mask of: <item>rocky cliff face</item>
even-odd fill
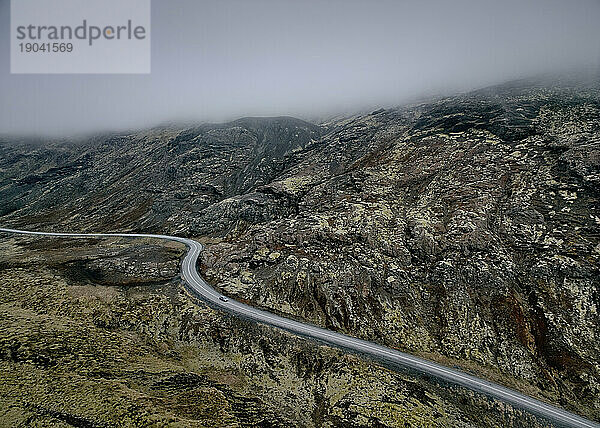
[[[597,309],[600,302],[600,93],[597,87],[516,85],[512,84],[436,101],[339,120],[318,127],[289,118],[244,120],[224,125],[182,130],[166,129],[73,145],[57,143],[35,147],[10,144],[0,145],[0,191],[4,223],[49,229],[162,231],[203,237],[209,245],[203,255],[201,270],[213,284],[235,297],[263,307],[461,367],[600,420],[600,320]]]

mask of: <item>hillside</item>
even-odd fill
[[[162,232],[196,237],[208,243],[200,268],[207,279],[224,293],[262,307],[460,367],[600,421],[600,90],[599,86],[537,85],[520,82],[414,105],[334,121],[318,126],[291,118],[243,119],[225,124],[184,129],[164,128],[79,142],[36,144],[5,142],[0,145],[0,222],[4,225],[43,230]]]

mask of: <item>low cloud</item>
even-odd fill
[[[152,74],[145,75],[9,75],[9,0],[0,0],[0,30],[3,64],[0,79],[0,134],[66,135],[152,126],[169,121],[221,121],[248,115],[291,115],[310,118],[380,106],[396,105],[418,96],[466,90],[539,73],[560,71],[575,67],[598,67],[600,55],[600,3],[596,0],[561,1],[555,0],[509,0],[501,2],[484,0],[362,1],[351,0],[307,1],[264,0],[210,1],[182,0],[154,1],[152,5]]]

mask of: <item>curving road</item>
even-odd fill
[[[0,232],[59,237],[82,238],[99,237],[152,238],[174,241],[185,244],[188,249],[181,266],[181,273],[189,288],[197,296],[215,306],[242,317],[273,326],[331,345],[363,354],[375,359],[408,368],[446,382],[464,387],[500,400],[544,418],[560,426],[575,427],[600,428],[600,424],[586,419],[555,406],[550,405],[505,387],[467,374],[452,368],[373,343],[311,325],[288,319],[263,311],[233,300],[224,301],[220,300],[221,295],[201,278],[196,268],[196,263],[202,248],[201,244],[191,239],[164,235],[112,233],[49,233],[0,228]]]

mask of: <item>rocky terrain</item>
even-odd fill
[[[454,365],[600,421],[600,290],[600,85],[513,83],[476,92],[315,125],[290,118],[252,119],[187,129],[163,128],[132,134],[101,137],[82,142],[17,143],[9,141],[0,144],[0,191],[2,224],[48,230],[167,232],[196,237],[207,243],[200,268],[209,281],[225,293],[258,306]],[[358,359],[329,352],[270,330],[286,347],[281,353],[292,360],[298,352],[328,361],[311,372],[315,379],[340,378],[332,361],[350,360],[368,370],[383,370]],[[257,327],[213,313],[211,326],[227,326],[245,337],[249,348],[260,346]],[[72,281],[103,281],[111,262],[98,260],[87,266],[85,277],[68,277]],[[441,401],[431,406],[437,412],[463,412],[468,403],[458,402],[427,386]],[[364,420],[364,425],[402,426],[400,420]],[[110,281],[135,284],[140,280],[113,273]],[[506,418],[507,412],[496,407],[486,418]],[[190,346],[204,352],[214,344],[194,342]],[[304,426],[307,420],[290,413],[288,420]],[[327,422],[337,426],[359,422],[333,419]],[[128,263],[155,251],[141,250]],[[157,295],[168,296],[166,284],[158,288]],[[287,384],[280,383],[274,389],[283,395]],[[374,396],[364,389],[356,400]],[[329,407],[321,412],[330,418],[335,412]],[[172,279],[171,294],[181,293]],[[383,390],[390,386],[383,382],[372,385]],[[310,419],[318,427],[326,419]],[[315,412],[314,388],[310,411]],[[452,425],[433,418],[430,423]],[[14,271],[5,278],[18,278]],[[390,380],[398,375],[385,372]]]
[[[361,426],[370,427],[439,426],[547,426],[527,414],[459,388],[444,387],[407,374],[397,373],[334,349],[320,346],[280,331],[234,318],[196,302],[186,293],[178,277],[178,264],[183,248],[150,240],[77,240],[3,237],[0,247],[0,426],[47,427],[147,427],[279,427],[292,426],[315,427]]]
[[[319,127],[293,118],[282,117],[271,119],[243,119],[223,125],[207,125],[185,130],[162,128],[136,134],[99,137],[76,143],[57,142],[30,144],[2,144],[0,150],[0,196],[5,203],[0,209],[0,214],[24,224],[63,225],[85,229],[130,229],[183,232],[193,226],[194,230],[203,233],[215,233],[227,224],[249,216],[254,222],[292,213],[290,207],[278,198],[263,194],[246,196],[252,189],[269,182],[284,169],[284,154],[300,149],[318,137],[322,131]]]

